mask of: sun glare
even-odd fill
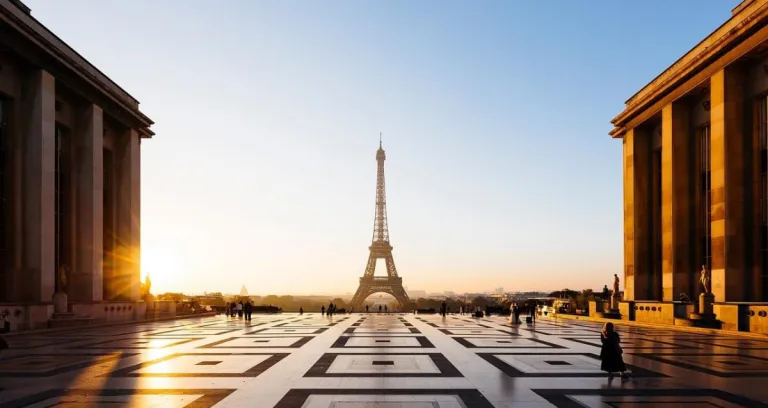
[[[148,274],[151,278],[152,282],[152,292],[156,294],[160,291],[172,290],[174,282],[178,279],[180,270],[179,259],[176,252],[170,248],[154,247],[143,247],[141,255],[141,267],[142,283]]]

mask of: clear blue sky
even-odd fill
[[[507,290],[599,289],[623,269],[621,142],[609,138],[610,119],[622,110],[623,102],[728,18],[737,0],[509,1],[398,1],[24,0],[41,21],[140,101],[142,110],[155,120],[156,138],[142,142],[142,236],[144,273],[151,273],[155,290],[237,292],[244,283],[252,294],[353,292],[364,269],[373,226],[376,151],[379,131],[384,133],[390,234],[397,266],[409,289],[480,291],[502,286]]]

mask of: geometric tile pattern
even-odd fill
[[[359,314],[328,317],[315,313],[254,315],[252,322],[223,316],[5,336],[11,348],[0,355],[0,407],[155,407],[159,408],[294,407],[316,408],[529,407],[768,407],[768,339],[679,331],[672,328],[632,327],[618,324],[626,364],[634,376],[629,382],[608,378],[599,368],[599,323],[540,318],[533,324],[510,325],[507,317],[472,318],[467,315],[431,315]]]
[[[195,353],[193,354],[174,354],[118,370],[107,374],[112,377],[119,377],[123,376],[132,377],[256,377],[288,355],[284,353],[267,354],[263,353]]]
[[[380,336],[372,335],[370,336],[341,336],[333,343],[332,348],[382,348],[386,349],[397,348],[434,348],[434,345],[424,336]]]
[[[131,354],[122,354],[118,353],[110,354],[90,354],[68,353],[66,354],[32,354],[11,356],[0,360],[0,377],[46,377],[95,365],[131,356]]]
[[[418,389],[383,390],[369,390],[363,389],[347,390],[339,389],[335,390],[321,389],[291,389],[274,407],[279,408],[288,408],[367,407],[407,408],[430,407],[441,407],[446,408],[463,407],[490,408],[494,406],[477,390],[450,390],[434,389],[430,390]]]
[[[711,408],[766,407],[768,404],[752,399],[713,389],[596,389],[592,390],[578,389],[535,389],[534,392],[545,399],[554,406],[560,408],[593,407],[653,407],[660,408],[691,407]]]
[[[73,389],[67,390],[57,389],[43,392],[9,402],[4,403],[3,407],[11,408],[30,407],[98,407],[123,406],[177,408],[187,407],[202,408],[211,408],[235,390],[205,389],[164,389],[144,390],[122,389],[95,390],[91,389]]]
[[[478,356],[484,359],[511,377],[556,377],[560,378],[571,377],[606,377],[605,373],[600,369],[601,361],[597,355],[587,353],[581,354],[562,353],[552,354],[526,353],[478,353]],[[633,377],[660,377],[664,375],[627,364],[627,369],[633,372]]]
[[[699,353],[695,354],[689,353],[684,354],[680,353],[666,353],[664,354],[635,354],[645,358],[659,362],[689,369],[693,371],[704,372],[711,375],[721,377],[757,377],[768,378],[768,358],[759,357],[754,355],[726,354],[713,354]]]
[[[444,377],[462,377],[461,373],[440,353],[421,353],[417,354],[395,353],[390,354],[382,353],[326,353],[310,368],[304,377]]]
[[[282,336],[278,337],[234,337],[223,339],[197,348],[236,348],[240,349],[245,348],[300,348],[314,338],[310,336]]]

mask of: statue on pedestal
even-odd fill
[[[152,284],[151,279],[149,275],[148,274],[145,278],[144,289],[144,295],[151,295],[151,288]]]
[[[711,282],[710,274],[706,267],[706,265],[702,265],[700,281],[702,284],[704,292],[703,293],[707,294],[711,293],[710,280]]]
[[[154,308],[154,298],[151,293],[151,285],[152,287],[151,279],[149,275],[147,275],[143,283],[141,283],[142,299],[148,304],[148,308]]]
[[[619,278],[617,274],[614,274],[613,294],[614,296],[618,295],[619,291]]]
[[[56,289],[53,296],[54,314],[63,314],[68,312],[68,298],[66,293],[68,269],[66,265],[61,265],[56,272]]]
[[[56,292],[62,293],[66,293],[67,281],[68,269],[66,265],[61,265],[57,272],[57,288]]]

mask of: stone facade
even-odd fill
[[[28,8],[17,0],[0,0],[0,173],[0,311],[10,311],[13,328],[33,328],[45,325],[51,316],[51,298],[56,291],[67,292],[70,312],[94,317],[107,316],[114,306],[136,318],[144,308],[140,304],[140,141],[152,136],[152,121],[139,111],[138,102],[32,17]],[[66,285],[60,287],[56,272],[64,266],[68,272]]]
[[[672,305],[684,292],[694,303],[703,289],[698,277],[703,264],[711,273],[711,288],[723,327],[735,330],[767,332],[768,318],[757,311],[768,298],[768,0],[746,0],[733,9],[730,19],[626,102],[625,110],[613,120],[612,137],[622,139],[624,168],[624,264],[625,300],[634,320],[674,324],[686,317],[671,311],[688,309]]]

